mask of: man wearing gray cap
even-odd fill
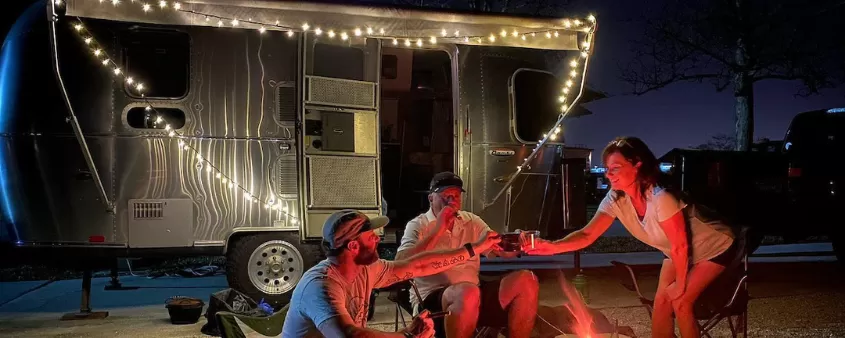
[[[474,257],[476,252],[486,251],[500,241],[495,233],[452,250],[432,251],[397,261],[388,261],[379,259],[377,248],[380,237],[373,231],[388,224],[388,218],[383,216],[371,218],[356,210],[344,210],[332,214],[325,223],[323,229],[323,244],[328,257],[307,271],[294,289],[281,337],[309,337],[314,336],[337,337],[431,337],[433,333],[432,323],[427,313],[420,313],[410,326],[399,332],[392,333],[376,331],[366,328],[366,324],[370,295],[374,288],[381,288],[419,276],[435,274]]]
[[[523,270],[511,272],[499,279],[491,281],[480,281],[480,259],[476,256],[451,266],[448,270],[429,276],[416,276],[414,280],[423,299],[422,304],[411,296],[411,301],[415,309],[423,309],[434,312],[448,310],[450,315],[433,321],[438,337],[458,338],[471,337],[477,326],[508,327],[508,337],[517,338],[528,337],[533,328],[538,302],[538,281],[531,271]],[[429,185],[429,210],[408,222],[396,256],[400,259],[433,250],[452,250],[459,247],[463,242],[472,242],[489,235],[493,230],[477,215],[461,210],[463,189],[463,183],[460,177],[450,172],[443,172],[434,176]],[[479,255],[497,255],[496,249],[489,252],[478,251]]]

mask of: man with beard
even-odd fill
[[[307,271],[294,289],[282,333],[284,338],[317,336],[334,337],[433,337],[433,323],[426,312],[420,313],[410,326],[399,332],[380,332],[366,328],[366,324],[370,295],[374,288],[381,288],[416,277],[436,274],[475,256],[475,252],[483,252],[499,243],[498,235],[492,232],[474,243],[468,243],[456,249],[426,252],[398,261],[388,261],[379,259],[377,248],[379,237],[374,230],[386,226],[389,218],[382,216],[371,218],[356,210],[344,210],[335,213],[328,218],[323,227],[323,243],[328,257]],[[450,222],[454,214],[445,214],[437,221],[445,224]]]
[[[438,337],[457,338],[471,337],[478,326],[506,327],[510,338],[528,338],[533,328],[538,304],[538,281],[532,272],[527,270],[513,271],[491,280],[480,281],[480,260],[478,256],[456,264],[446,271],[428,276],[416,276],[414,280],[423,299],[421,304],[414,296],[410,299],[415,309],[437,312],[447,310],[451,315],[433,321]],[[461,210],[463,189],[462,179],[454,173],[444,172],[435,175],[429,185],[430,210],[409,221],[396,254],[397,260],[434,250],[453,250],[463,243],[485,238],[493,231],[480,217],[472,213]],[[497,249],[489,252],[477,251],[479,255],[495,256],[504,254]],[[439,222],[447,218],[450,222]]]

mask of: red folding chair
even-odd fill
[[[743,338],[747,338],[747,313],[749,298],[747,285],[748,269],[746,244],[747,228],[742,228],[737,235],[738,246],[737,255],[732,262],[726,269],[699,297],[694,307],[694,314],[699,323],[702,337],[711,337],[710,332],[723,320],[727,321],[733,338],[739,337],[741,332]],[[636,274],[631,266],[618,261],[611,261],[616,268],[623,286],[627,289],[636,293],[641,303],[647,310],[651,318],[654,304],[653,299],[645,297],[640,290]]]

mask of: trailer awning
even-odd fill
[[[140,0],[67,0],[66,15],[99,19],[154,24],[222,27],[257,30],[302,31],[305,26],[312,33],[320,33],[328,38],[354,39],[368,36],[418,44],[445,43],[506,46],[539,49],[562,50],[579,50],[579,43],[594,26],[593,17],[567,18],[536,18],[490,14],[469,14],[416,9],[365,6],[295,1],[203,0],[174,1]]]

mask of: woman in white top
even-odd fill
[[[661,173],[657,159],[642,140],[634,137],[620,137],[611,142],[604,150],[602,157],[607,169],[606,177],[610,181],[611,189],[600,205],[596,214],[585,227],[558,241],[535,241],[535,249],[526,249],[527,253],[535,255],[548,255],[579,250],[592,244],[610,227],[614,219],[618,219],[635,238],[663,252],[668,258],[664,259],[655,298],[652,320],[652,337],[674,337],[673,313],[677,319],[682,337],[699,337],[699,328],[693,314],[693,305],[700,294],[725,268],[735,255],[734,231],[718,219],[709,219],[696,211],[660,185]]]

